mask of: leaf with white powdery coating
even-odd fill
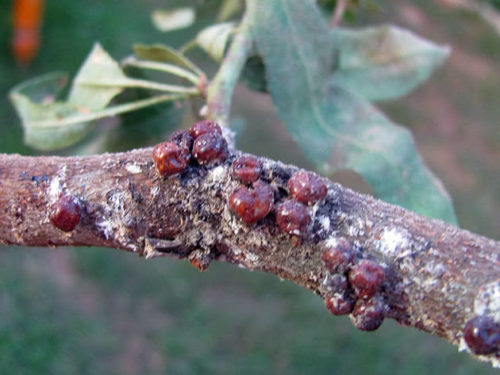
[[[335,83],[369,100],[385,100],[398,98],[409,93],[429,78],[432,73],[444,62],[449,55],[450,48],[446,46],[439,46],[418,36],[407,30],[394,26],[385,25],[383,26],[366,28],[358,30],[351,30],[335,28],[331,32],[334,48],[338,51],[337,64],[333,77]]]
[[[346,168],[355,170],[365,178],[380,198],[391,203],[398,204],[428,217],[439,218],[452,223],[456,221],[450,198],[440,182],[425,165],[417,151],[411,134],[405,129],[391,123],[385,116],[363,99],[334,84],[331,74],[335,61],[334,48],[326,25],[312,2],[297,0],[253,0],[260,16],[255,19],[254,31],[258,48],[266,66],[267,79],[272,98],[280,117],[305,154],[321,171],[329,173]]]

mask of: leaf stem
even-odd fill
[[[184,69],[174,65],[165,63],[161,63],[152,61],[139,60],[132,56],[130,56],[123,60],[122,64],[126,66],[131,66],[144,69],[156,70],[171,74],[188,80],[196,85],[199,84],[200,78],[196,75]]]
[[[194,87],[189,87],[159,83],[146,80],[136,79],[130,78],[126,78],[126,79],[111,81],[102,80],[97,82],[98,81],[88,81],[80,80],[79,83],[80,84],[99,87],[126,87],[130,88],[131,87],[147,89],[167,92],[184,94],[193,95],[200,94],[200,90]]]
[[[169,101],[181,100],[188,96],[184,94],[166,94],[164,95],[160,95],[150,98],[129,103],[113,106],[97,112],[79,114],[64,119],[43,121],[32,121],[26,122],[25,127],[32,127],[55,128],[84,122],[93,121],[101,118],[114,116],[139,109]]]
[[[181,54],[185,54],[190,50],[198,45],[198,44],[196,40],[197,39],[193,39],[186,43],[181,47],[179,51]]]
[[[232,98],[235,87],[245,63],[252,49],[253,42],[252,27],[255,10],[254,2],[250,0],[247,3],[247,8],[241,24],[217,73],[209,85],[207,91],[207,107],[206,118],[218,121],[222,126],[228,126]]]

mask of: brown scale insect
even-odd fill
[[[187,149],[190,153],[193,145],[193,138],[189,135],[187,131],[180,129],[175,131],[169,136],[169,141],[174,143],[181,147],[185,148],[186,149]]]
[[[208,120],[202,120],[198,122],[197,122],[190,127],[188,131],[189,135],[194,139],[196,139],[202,135],[204,134],[211,133],[217,133],[222,136],[222,132],[221,128],[218,123]]]
[[[349,271],[349,280],[358,297],[368,299],[380,290],[385,277],[384,269],[378,264],[369,260],[362,260]]]
[[[61,194],[56,202],[50,207],[49,214],[49,219],[52,224],[59,229],[66,232],[70,232],[76,227],[80,220],[81,216],[81,209],[79,204],[77,200],[70,196]]]
[[[173,142],[163,142],[156,145],[153,149],[153,159],[158,173],[162,176],[169,176],[182,172],[187,166],[191,156],[188,149],[180,146]]]
[[[482,355],[491,354],[500,351],[500,325],[491,318],[486,316],[476,316],[468,321],[465,325],[463,333],[464,333],[464,339],[471,351],[476,354]]]
[[[353,310],[355,301],[351,298],[342,294],[335,294],[335,295],[328,297],[326,301],[326,306],[329,311],[333,314],[338,316],[339,315],[345,315],[351,313]]]
[[[384,320],[385,316],[385,307],[384,303],[380,300],[376,298],[373,298],[368,300],[358,299],[351,314],[351,320],[354,326],[359,329],[363,331],[373,331],[380,327]]]
[[[232,171],[233,177],[239,181],[244,184],[250,184],[258,180],[260,176],[262,169],[262,165],[258,159],[254,157],[250,156],[240,156],[233,162],[232,167]]]
[[[307,205],[311,205],[324,198],[327,193],[327,189],[326,185],[319,176],[313,173],[304,171],[299,171],[290,178],[287,185],[291,196],[300,202]]]
[[[322,257],[323,262],[327,270],[332,273],[339,272],[344,272],[347,268],[352,262],[354,258],[354,252],[351,244],[346,238],[342,237],[337,239],[337,243],[333,246],[329,246],[325,247]]]
[[[223,136],[216,131],[203,134],[197,137],[194,142],[192,152],[192,156],[197,160],[200,165],[213,164],[224,161],[228,155],[227,147],[227,143]]]
[[[274,203],[274,193],[272,188],[268,184],[258,181],[253,184],[253,190],[243,186],[238,188],[229,196],[228,203],[230,210],[234,213],[246,224],[253,224],[262,219],[271,211]]]
[[[290,234],[300,236],[305,234],[310,223],[311,219],[307,206],[292,199],[288,199],[279,205],[277,211],[276,220],[278,225],[281,230]]]

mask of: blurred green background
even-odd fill
[[[489,365],[475,361],[439,339],[388,321],[374,334],[361,333],[352,327],[347,317],[337,318],[327,313],[321,300],[307,291],[266,274],[240,270],[225,264],[213,264],[207,272],[200,273],[185,262],[162,259],[148,261],[117,251],[94,248],[32,249],[0,247],[0,373],[27,374],[49,373],[53,374],[218,373],[272,373],[283,374],[322,373],[419,374],[496,374]],[[411,128],[426,162],[442,179],[453,197],[460,226],[499,240],[500,213],[500,108],[499,37],[480,17],[462,9],[449,6],[450,0],[403,1],[381,1],[379,11],[361,10],[352,25],[368,25],[388,21],[410,29],[436,42],[450,44],[454,50],[450,59],[430,81],[408,97],[382,106],[392,119]],[[33,150],[23,146],[21,126],[7,99],[7,92],[16,83],[45,72],[64,70],[74,74],[95,41],[99,41],[117,60],[129,54],[133,42],[164,42],[178,47],[196,33],[196,27],[163,35],[151,26],[149,14],[156,7],[202,2],[143,0],[74,1],[46,0],[41,50],[30,68],[20,68],[14,63],[10,49],[11,25],[11,1],[0,1],[0,152],[34,154]],[[242,86],[236,92],[234,115],[241,127],[240,148],[308,167],[280,123],[266,95],[254,93]],[[212,18],[218,1],[206,1],[203,13],[205,25]],[[365,190],[357,177],[344,173],[333,177]],[[212,73],[214,66],[205,61],[203,53],[195,52],[193,56]]]

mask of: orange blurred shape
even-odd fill
[[[39,34],[42,16],[43,6],[43,0],[14,0],[13,17],[13,29],[12,46],[14,57],[19,64],[26,65],[32,61],[38,50],[40,39]]]

